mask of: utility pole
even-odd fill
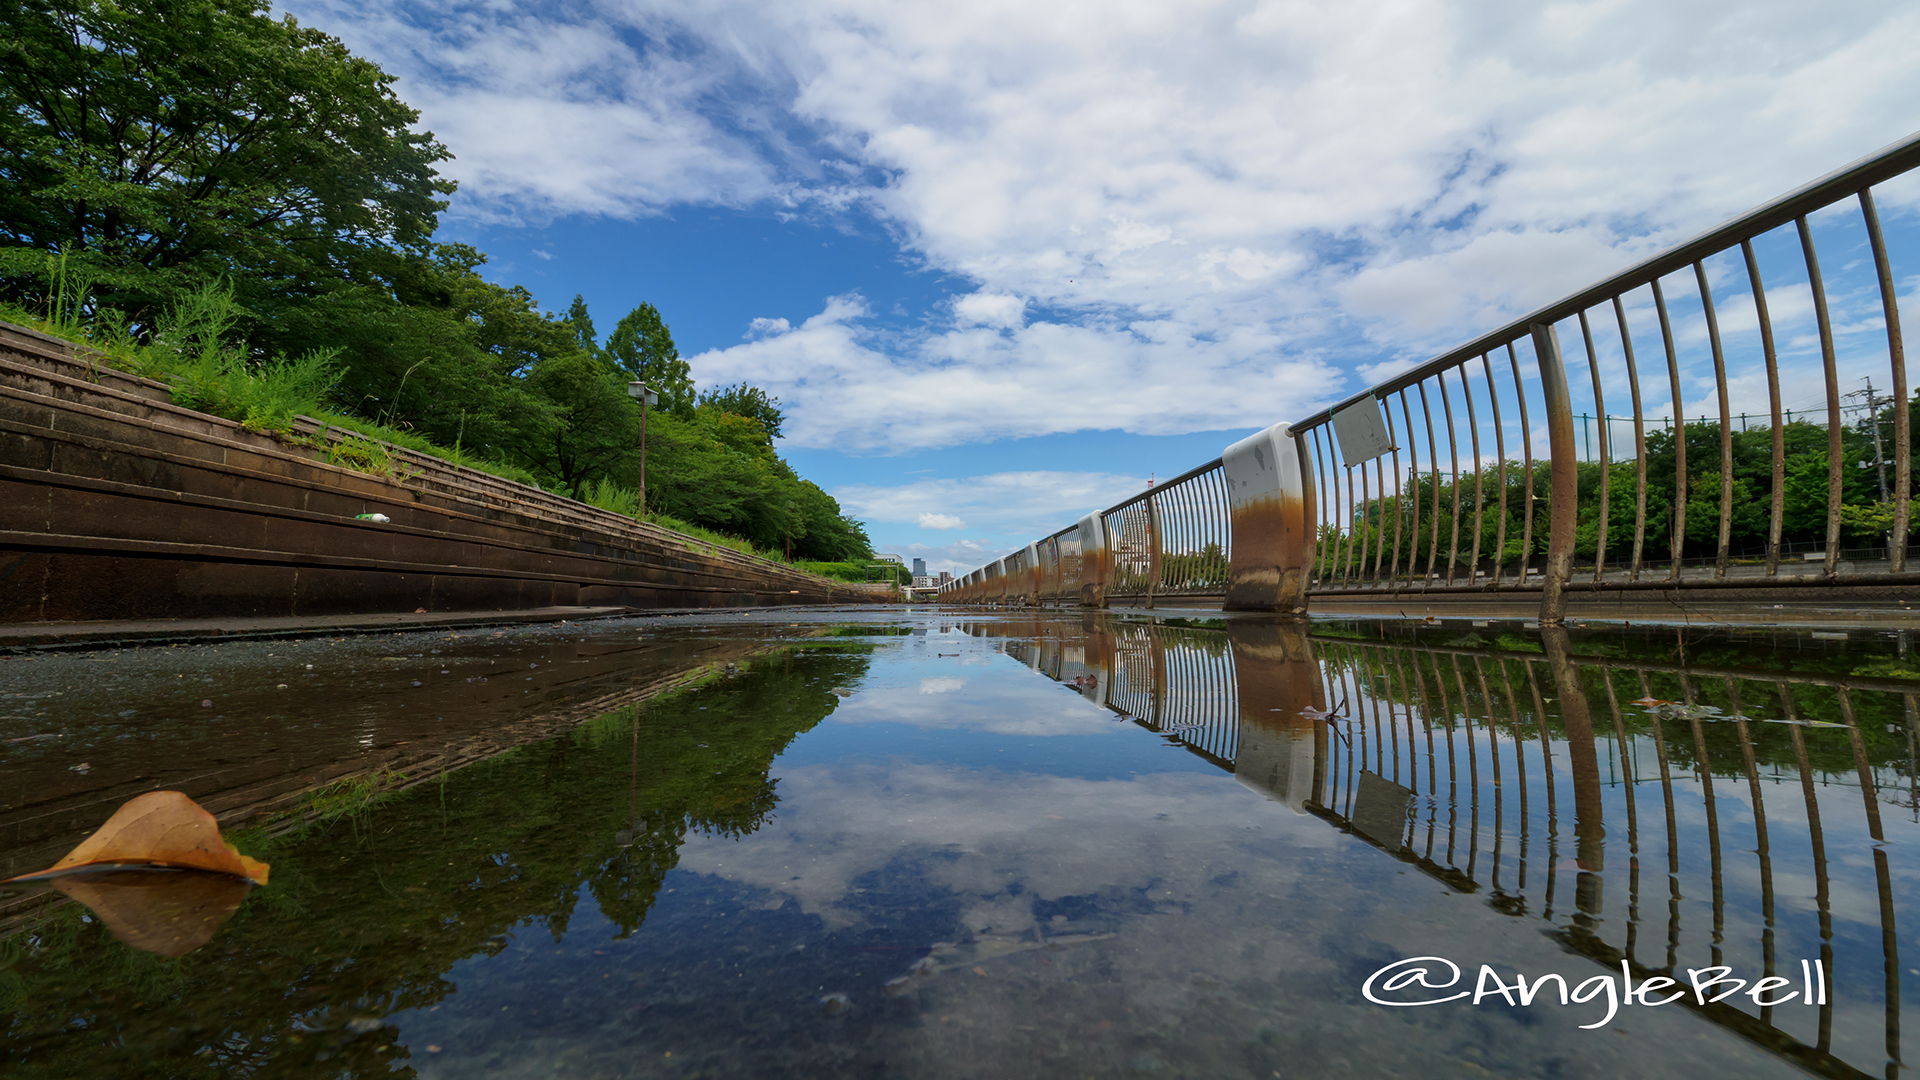
[[[1891,395],[1884,398],[1877,396],[1872,386],[1870,377],[1864,379],[1866,390],[1846,395],[1848,397],[1865,397],[1867,401],[1868,419],[1872,434],[1878,479],[1879,501],[1885,504],[1889,499],[1886,471],[1886,467],[1878,416],[1878,404],[1882,399],[1892,403]]]

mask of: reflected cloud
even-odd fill
[[[1127,780],[1098,780],[918,764],[845,763],[796,769],[781,775],[782,808],[775,821],[744,840],[691,836],[681,850],[679,869],[716,876],[794,897],[804,909],[833,925],[849,925],[864,918],[848,901],[863,878],[898,860],[926,860],[915,868],[931,885],[963,896],[963,923],[976,931],[1015,932],[1033,921],[1033,903],[1062,897],[1150,890],[1157,882],[1185,881],[1155,901],[1179,901],[1188,896],[1203,864],[1225,868],[1251,863],[1241,838],[1269,839],[1283,829],[1292,848],[1332,848],[1341,836],[1315,822],[1275,813],[1271,803],[1226,778],[1193,773],[1158,773]],[[1271,863],[1261,872],[1291,880],[1295,870]],[[804,838],[807,861],[797,864],[793,855]]]
[[[1116,718],[1110,713],[1041,679],[971,681],[961,676],[929,676],[909,685],[869,686],[858,697],[847,700],[831,717],[831,722],[845,724],[899,723],[925,729],[962,730],[1013,736],[1077,736],[1106,734],[1116,730]]]

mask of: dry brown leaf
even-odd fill
[[[267,884],[270,866],[242,855],[222,839],[216,820],[189,797],[178,791],[149,792],[127,802],[96,832],[48,870],[7,879],[14,882],[55,877],[83,869],[117,866],[144,866],[210,871],[248,879],[259,885]]]
[[[246,880],[231,875],[188,871],[127,870],[73,874],[54,879],[51,887],[90,908],[117,940],[133,948],[177,958],[209,942],[224,921],[237,910],[250,887]]]

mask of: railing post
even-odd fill
[[[1146,602],[1146,609],[1154,610],[1157,588],[1161,570],[1161,543],[1158,525],[1157,505],[1153,493],[1149,492],[1145,502],[1148,549],[1148,560]]]
[[[1031,543],[1026,546],[1024,558],[1023,575],[1025,582],[1023,601],[1029,606],[1038,607],[1040,595],[1041,569],[1037,543]]]
[[[1278,424],[1229,446],[1222,455],[1222,469],[1228,496],[1231,525],[1226,610],[1272,611],[1304,616],[1308,602],[1308,578],[1313,565],[1312,528],[1314,493],[1306,471],[1302,469],[1298,444],[1287,425]]]
[[[1550,529],[1539,619],[1543,626],[1560,623],[1565,616],[1565,588],[1571,577],[1578,515],[1577,485],[1578,479],[1577,456],[1568,382],[1555,328],[1549,324],[1534,324],[1530,327],[1540,373],[1549,437],[1550,469]]]
[[[1150,620],[1146,629],[1148,650],[1147,655],[1150,685],[1149,698],[1149,720],[1154,730],[1165,730],[1167,709],[1167,677],[1166,648],[1157,620]],[[1150,605],[1152,597],[1150,591],[1149,598]]]
[[[1080,570],[1080,604],[1088,608],[1107,608],[1108,602],[1107,593],[1112,571],[1112,554],[1102,516],[1097,511],[1082,518],[1077,526],[1081,547]]]
[[[1234,771],[1235,779],[1301,814],[1320,803],[1326,756],[1326,724],[1321,717],[1325,704],[1320,675],[1304,626],[1297,622],[1252,623],[1237,620],[1227,624],[1238,710]]]

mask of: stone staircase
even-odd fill
[[[166,385],[111,369],[90,352],[23,327],[0,322],[0,623],[116,619],[510,610],[564,606],[745,607],[795,603],[872,602],[861,590],[400,447],[379,443],[394,464],[393,476],[376,476],[331,464],[323,447],[357,437],[304,418],[296,426],[306,445],[249,431],[237,423],[172,405]],[[358,519],[361,514],[383,514],[384,525]]]

